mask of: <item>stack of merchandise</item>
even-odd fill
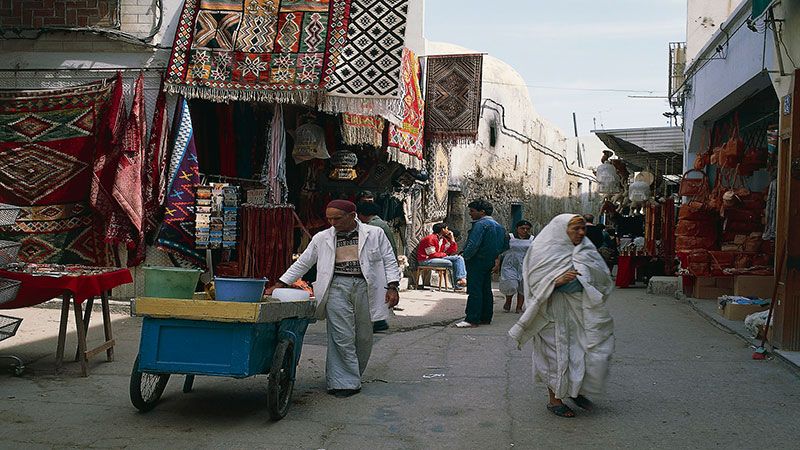
[[[238,214],[238,206],[239,200],[238,187],[229,185],[225,183],[212,183],[208,185],[197,186],[196,223],[196,249],[203,249],[235,248],[237,240]]]

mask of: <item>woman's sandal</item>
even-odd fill
[[[594,406],[593,403],[589,399],[582,395],[578,395],[577,397],[571,397],[571,399],[575,404],[577,406],[587,411],[592,411]]]
[[[551,405],[553,404],[547,404],[547,409],[554,414],[560,417],[569,418],[575,418],[575,412],[565,404],[561,403],[562,404]]]

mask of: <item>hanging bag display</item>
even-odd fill
[[[694,161],[693,166],[695,170],[699,170],[701,171],[705,170],[706,166],[710,164],[711,152],[711,148],[706,146],[706,133],[702,133],[700,149],[705,149],[702,153],[698,153]]]
[[[693,169],[684,173],[680,182],[679,191],[679,196],[694,197],[702,197],[707,195],[709,183],[706,173],[701,170]],[[702,177],[690,177],[688,176],[693,173],[698,173],[702,175]]]
[[[744,149],[744,143],[739,135],[739,123],[738,114],[736,114],[733,120],[733,124],[730,131],[729,139],[722,148],[719,155],[719,165],[723,167],[736,169],[741,161]]]

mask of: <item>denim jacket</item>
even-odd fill
[[[472,230],[470,230],[466,246],[463,252],[463,256],[465,260],[487,260],[494,261],[497,256],[509,248],[508,239],[508,234],[504,227],[497,222],[490,216],[486,216],[473,222]]]

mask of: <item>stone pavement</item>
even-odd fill
[[[519,316],[501,312],[499,297],[494,324],[464,331],[440,324],[460,318],[466,297],[460,294],[428,292],[405,293],[392,333],[378,335],[362,393],[347,399],[337,399],[324,393],[324,322],[313,325],[305,341],[292,407],[284,421],[270,423],[264,405],[266,377],[237,380],[225,378],[197,378],[192,394],[181,393],[182,377],[173,376],[159,405],[151,413],[139,414],[130,404],[128,390],[130,368],[138,347],[140,319],[115,314],[115,336],[118,340],[115,363],[92,362],[90,378],[79,378],[77,363],[69,364],[60,376],[52,372],[59,311],[36,308],[4,312],[25,319],[18,335],[0,343],[0,354],[17,353],[32,363],[23,377],[0,375],[0,422],[3,448],[118,447],[147,448],[399,448],[735,448],[794,447],[800,438],[796,415],[800,409],[800,378],[778,360],[754,361],[747,343],[712,325],[683,301],[646,294],[642,289],[617,290],[610,303],[616,324],[617,347],[607,396],[596,399],[597,409],[592,414],[579,411],[576,419],[557,418],[545,410],[546,390],[530,381],[530,345],[519,352],[505,333]],[[95,323],[89,338],[103,334]]]

